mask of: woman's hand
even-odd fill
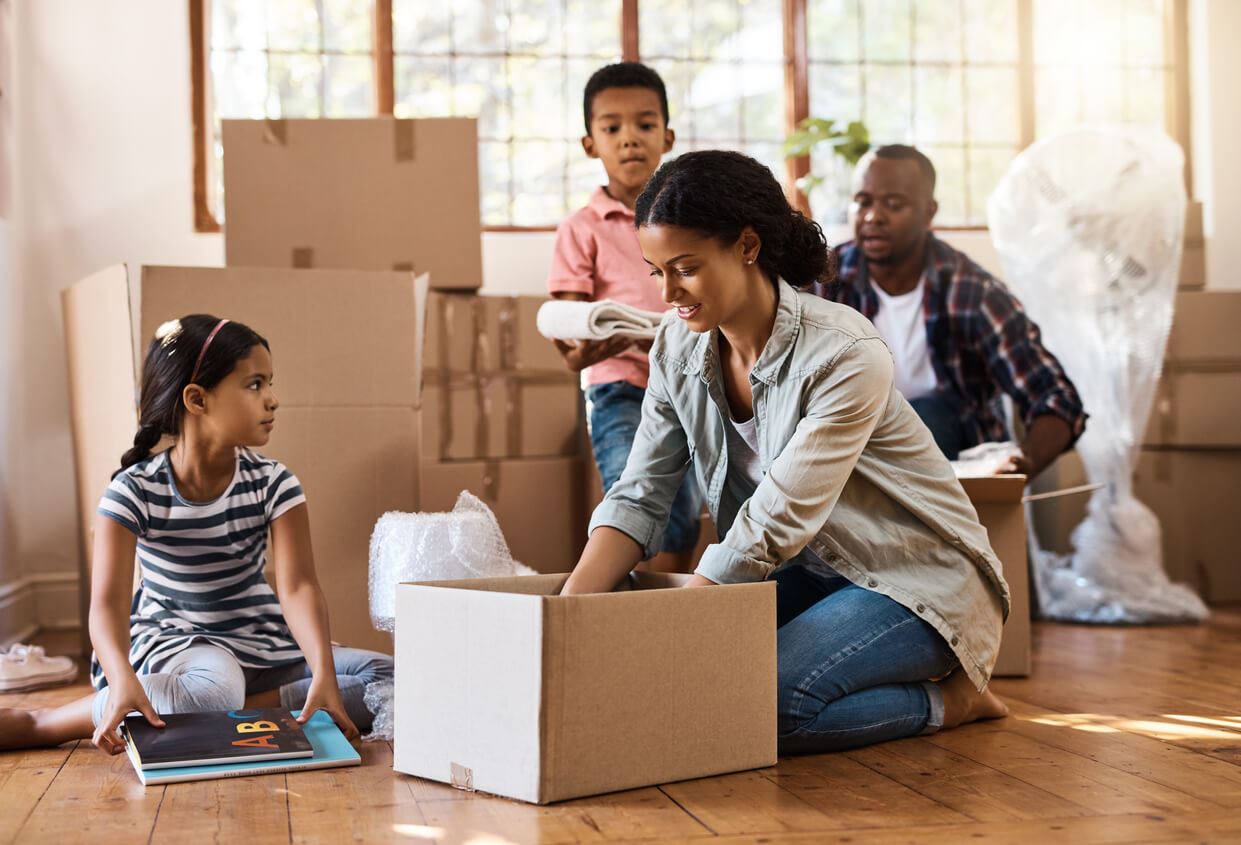
[[[305,724],[316,711],[322,710],[331,717],[348,741],[353,742],[359,739],[360,733],[347,714],[341,700],[339,688],[334,675],[321,680],[317,677],[313,679],[301,712],[297,719],[298,723]]]
[[[110,686],[107,709],[91,740],[96,747],[112,755],[118,754],[125,750],[125,741],[118,735],[117,728],[128,714],[133,711],[138,711],[147,719],[148,723],[157,728],[163,728],[165,723],[156,712],[135,673],[130,672],[129,676]]]
[[[714,586],[718,583],[698,574],[693,574],[689,580],[682,586],[687,588],[692,587]]]

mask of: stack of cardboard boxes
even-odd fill
[[[516,558],[546,573],[570,570],[585,539],[579,428],[580,390],[553,348],[534,330],[538,298],[479,296],[482,272],[476,125],[472,119],[225,121],[226,268],[143,267],[135,274],[137,310],[130,320],[130,276],[125,267],[110,268],[64,292],[83,546],[88,567],[94,508],[135,429],[134,384],[146,343],[162,322],[190,313],[212,313],[249,324],[271,341],[280,411],[265,454],[283,461],[298,475],[308,496],[317,568],[328,599],[334,640],[390,652],[391,639],[370,627],[367,588],[369,534],[377,518],[387,511],[449,510],[462,490],[474,492],[494,509]]]

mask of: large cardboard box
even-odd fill
[[[450,511],[460,491],[467,490],[482,499],[494,512],[514,558],[544,573],[567,572],[574,567],[585,544],[588,514],[583,509],[581,458],[550,458],[495,461],[425,462],[421,465],[420,494],[422,509],[426,511]]]
[[[1183,255],[1178,280],[1178,289],[1184,291],[1201,290],[1205,287],[1206,277],[1206,264],[1203,216],[1203,207],[1200,201],[1191,200],[1187,203],[1184,233]]]
[[[425,389],[423,456],[430,460],[474,460],[573,456],[580,452],[581,401],[577,375],[568,371],[554,346],[538,333],[535,318],[543,297],[485,296],[434,293],[429,299],[423,376]]]
[[[399,772],[531,802],[540,803],[772,765],[777,762],[775,587],[773,582],[678,590],[684,576],[641,574],[627,580],[628,589],[608,594],[559,596],[567,575],[399,585],[397,593],[394,769]]]
[[[1086,494],[1076,495],[1048,496],[1030,501],[1027,511],[1040,549],[1060,554],[1072,553],[1071,533],[1085,518],[1090,497]],[[1079,488],[1089,483],[1079,454],[1074,450],[1063,454],[1030,484],[1030,493],[1040,496],[1059,490]]]
[[[992,548],[1002,563],[1004,577],[1010,589],[1010,614],[1004,626],[1001,646],[993,674],[1000,676],[1027,676],[1030,672],[1030,623],[1029,576],[1023,499],[1026,480],[1025,475],[1002,475],[980,478],[961,478],[960,481],[976,510],[980,521],[986,529]]]
[[[1241,445],[1241,353],[1241,291],[1211,292],[1182,292],[1177,295],[1172,329],[1170,334],[1162,373],[1143,442],[1145,446],[1235,448]]]
[[[259,451],[286,463],[301,481],[308,498],[317,571],[327,597],[334,639],[360,647],[389,650],[388,636],[373,631],[367,611],[368,542],[375,521],[385,510],[417,511],[419,502],[419,360],[427,281],[408,272],[227,268],[142,267],[138,312],[131,321],[126,267],[113,267],[64,292],[71,379],[74,437],[84,546],[89,547],[94,508],[134,431],[135,355],[144,356],[147,341],[162,322],[190,313],[212,313],[248,324],[271,342],[279,409],[270,443]]]
[[[223,122],[226,263],[231,266],[257,266],[400,270],[429,273],[434,288],[477,289],[482,279],[477,126],[473,118],[405,120],[379,117],[366,119],[299,120],[227,120]]]
[[[1173,581],[1188,583],[1210,604],[1241,601],[1241,521],[1238,517],[1238,503],[1241,499],[1241,449],[1215,450],[1170,450],[1142,449],[1134,479],[1134,491],[1137,498],[1150,507],[1160,519],[1165,570]]]

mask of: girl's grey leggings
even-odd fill
[[[243,668],[232,653],[215,645],[198,643],[173,656],[157,673],[139,674],[138,679],[158,714],[235,710],[244,707],[246,695],[279,689],[281,707],[292,710],[301,709],[311,683],[311,671],[304,660],[279,666],[260,669]],[[353,723],[364,735],[372,728],[373,715],[363,702],[366,684],[393,679],[393,659],[383,653],[333,646],[333,656],[343,705]],[[93,723],[98,726],[106,709],[110,689],[106,687],[96,693],[92,708]]]

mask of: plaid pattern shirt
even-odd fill
[[[1084,429],[1086,417],[1080,397],[1057,359],[1042,344],[1039,328],[1025,314],[1020,303],[1003,284],[962,253],[929,234],[925,275],[924,311],[928,348],[940,395],[957,413],[964,426],[964,447],[1009,439],[1001,402],[1001,391],[1012,398],[1027,428],[1039,415],[1052,414],[1068,422],[1075,441]],[[864,256],[855,242],[838,245],[839,273],[836,282],[812,288],[819,296],[851,306],[873,320],[879,309],[879,299],[870,284]]]

